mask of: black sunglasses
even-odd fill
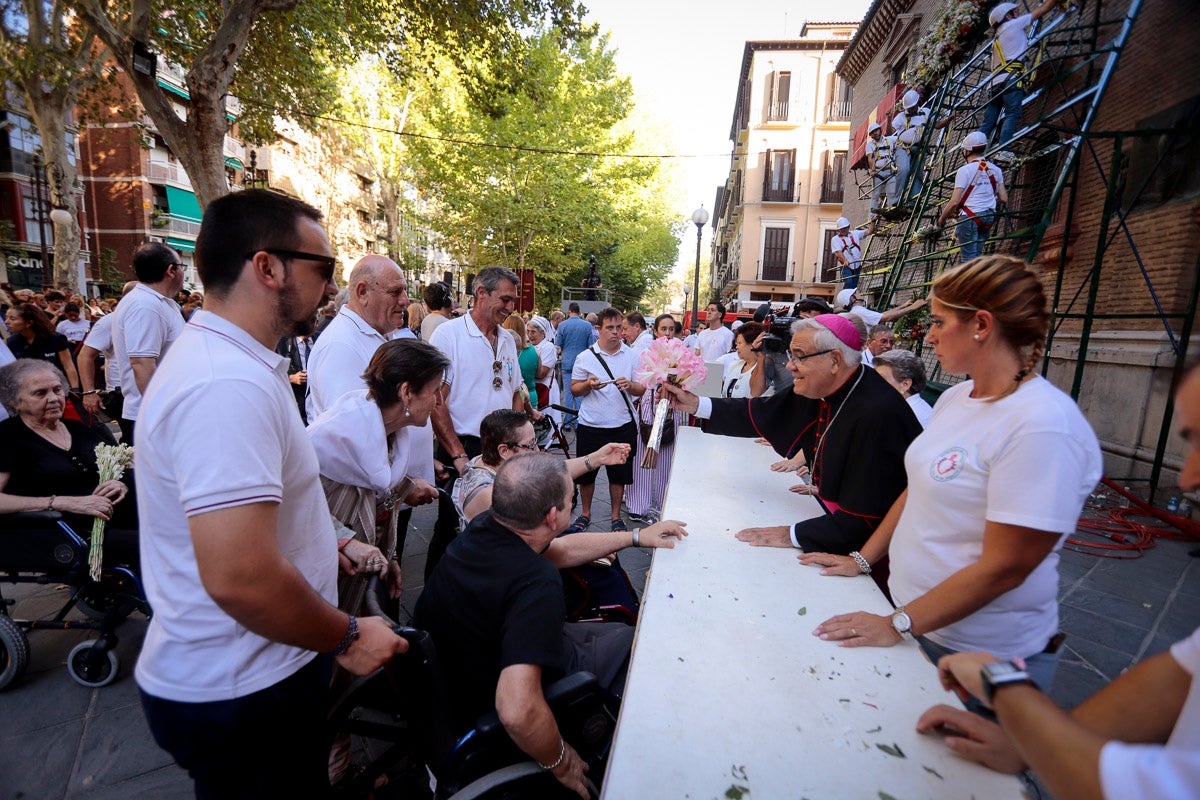
[[[316,262],[321,265],[319,272],[326,282],[332,280],[337,263],[337,259],[331,256],[326,256],[299,251],[269,248],[263,248],[261,251],[286,260],[304,260]],[[247,260],[254,257],[256,251],[246,254]]]

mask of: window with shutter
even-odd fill
[[[794,202],[795,155],[797,151],[793,150],[767,150],[765,156],[765,167],[763,191],[763,202]]]
[[[764,231],[764,247],[760,280],[783,281],[787,280],[787,261],[789,245],[790,229],[767,227]]]

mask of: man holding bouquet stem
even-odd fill
[[[630,397],[641,397],[647,388],[632,377],[638,362],[635,354],[621,339],[625,315],[610,306],[599,313],[600,336],[597,343],[578,355],[571,374],[570,392],[581,400],[576,445],[576,453],[590,453],[609,443],[624,443],[636,450],[638,430]],[[633,464],[628,459],[625,463],[605,466],[609,487],[612,517],[610,531],[626,531],[627,527],[621,517],[621,507],[626,486],[633,481]],[[581,514],[565,532],[573,533],[585,530],[591,525],[591,507],[598,470],[590,470],[575,480],[581,491]]]

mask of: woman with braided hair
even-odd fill
[[[819,625],[814,635],[847,646],[889,646],[914,635],[932,660],[953,652],[988,651],[1007,659],[1023,659],[1042,689],[1049,690],[1057,664],[1058,626],[1057,583],[1058,549],[1074,529],[1084,501],[1102,474],[1098,439],[1072,399],[1036,373],[1050,322],[1042,282],[1028,264],[1006,255],[978,257],[937,277],[931,290],[931,326],[925,341],[948,373],[971,376],[942,395],[925,430],[904,453],[908,485],[860,553],[844,556],[810,553],[799,556],[802,563],[825,567],[821,574],[857,576],[886,555],[890,557],[889,589],[897,608],[893,615],[855,613],[836,616]]]

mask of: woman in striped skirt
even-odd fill
[[[632,519],[652,524],[661,518],[665,492],[673,462],[674,442],[663,444],[658,448],[658,461],[655,469],[644,469],[640,466],[645,450],[645,440],[640,436],[635,460],[633,484],[626,490],[625,503]],[[652,423],[656,404],[663,396],[659,386],[648,390],[639,401],[638,410],[639,422],[648,425]],[[653,329],[655,338],[674,337],[677,327],[675,319],[667,313],[655,317]],[[679,412],[671,412],[668,424],[674,424],[676,431],[686,424],[686,414]]]

